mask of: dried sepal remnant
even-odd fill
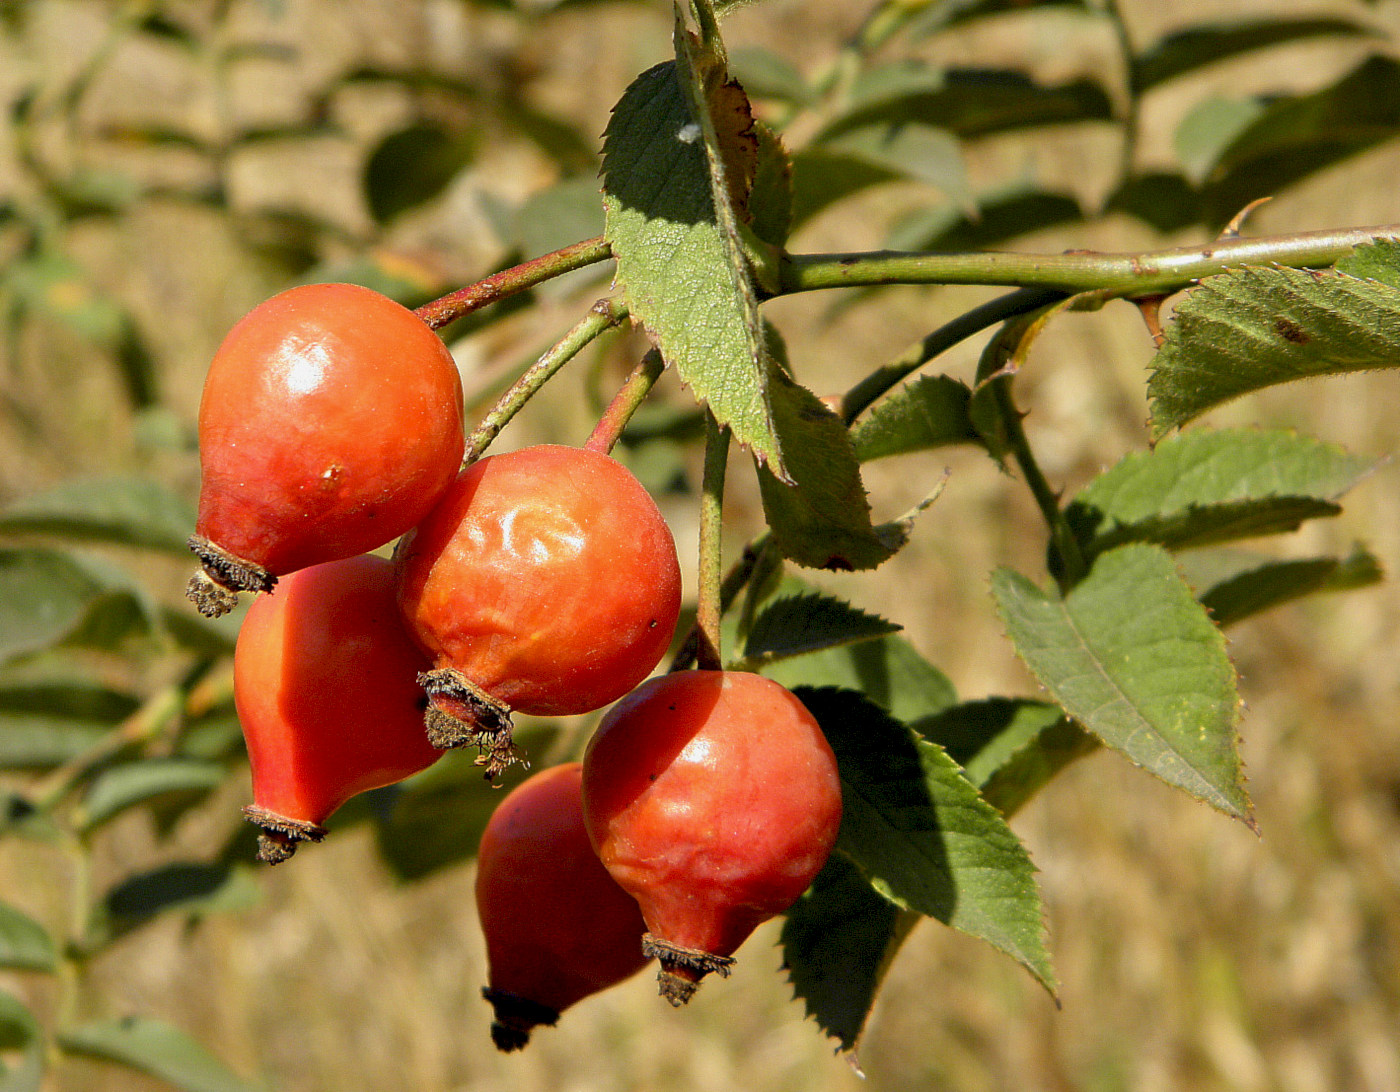
[[[259,850],[257,855],[259,860],[274,865],[290,859],[300,842],[320,843],[328,833],[325,828],[313,823],[292,819],[255,805],[248,805],[243,808],[244,817],[261,829],[258,839]]]

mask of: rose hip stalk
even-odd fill
[[[326,833],[321,825],[342,803],[360,792],[393,783],[432,764],[442,753],[428,744],[422,732],[422,695],[415,678],[428,663],[403,628],[395,603],[391,564],[385,559],[369,555],[309,567],[287,576],[274,593],[254,601],[241,627],[234,656],[235,700],[251,763],[254,802],[244,814],[262,829],[259,858],[275,864],[291,856],[298,841],[320,841]]]
[[[660,957],[660,992],[675,1006],[687,1001],[706,972],[728,973],[734,952],[759,924],[789,908],[820,872],[835,841],[841,818],[841,795],[835,758],[815,719],[790,691],[762,676],[734,671],[687,671],[650,679],[606,713],[584,755],[584,814],[592,844],[612,877],[639,902],[648,928],[647,951]]]
[[[581,799],[582,765],[572,762],[541,771],[520,784],[497,806],[481,838],[475,894],[488,954],[489,986],[482,991],[495,1010],[491,1039],[503,1052],[522,1048],[535,1026],[555,1024],[561,1012],[576,1002],[629,978],[648,962],[642,951],[643,921],[637,903],[614,882],[593,851],[584,826]]]
[[[609,456],[582,449],[545,444],[483,459],[462,472],[430,515],[400,542],[396,555],[400,605],[409,629],[437,665],[421,679],[431,701],[424,723],[436,747],[478,746],[489,778],[513,761],[510,712],[551,717],[587,712],[616,700],[648,675],[668,648],[680,608],[680,576],[673,538],[652,498],[629,471]]]
[[[196,533],[189,542],[204,564],[186,592],[202,613],[214,617],[231,609],[237,591],[268,591],[281,576],[313,564],[355,556],[392,541],[423,517],[458,472],[464,449],[460,380],[451,356],[438,336],[412,312],[374,291],[347,284],[317,284],[290,289],[259,305],[231,329],[215,356],[205,383],[198,419],[202,478]]]

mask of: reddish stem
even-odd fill
[[[652,349],[639,361],[602,415],[583,447],[602,454],[609,454],[618,441],[629,420],[641,405],[664,370],[665,364],[658,350]]]
[[[431,329],[438,330],[486,305],[568,272],[605,260],[611,256],[610,246],[600,236],[578,242],[499,272],[417,308],[415,312]]]

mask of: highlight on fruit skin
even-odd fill
[[[596,856],[589,841],[582,813],[582,765],[576,761],[540,770],[511,791],[496,808],[480,840],[475,896],[488,955],[488,983],[482,994],[493,1007],[492,1040],[501,1051],[523,1049],[536,1026],[553,1026],[567,1007],[630,977],[648,963],[641,944],[645,927],[638,904],[616,884]]]
[[[763,676],[737,671],[684,671],[649,679],[606,713],[585,751],[583,783],[585,820],[592,844],[609,873],[640,905],[648,930],[646,949],[660,960],[660,992],[674,1005],[685,1004],[707,973],[728,974],[734,953],[759,924],[791,907],[824,866],[835,842],[843,809],[835,757],[814,717],[790,691]]]
[[[310,565],[360,555],[392,541],[423,518],[459,470],[464,448],[461,382],[454,360],[439,336],[411,311],[378,292],[349,284],[312,284],[289,289],[260,304],[232,328],[217,351],[207,374],[199,412],[199,442],[202,477],[196,528],[189,544],[202,563],[186,593],[204,615],[215,617],[232,609],[239,591],[267,592],[281,577]]]
[[[244,809],[246,817],[260,827],[259,858],[275,865],[291,856],[300,842],[322,840],[325,820],[353,795],[398,781],[433,764],[442,754],[428,743],[422,732],[422,697],[415,678],[427,662],[404,629],[395,604],[391,562],[372,554],[300,569],[280,581],[274,593],[254,600],[242,624],[234,654],[234,697],[252,768],[253,804]]]
[[[651,673],[669,646],[681,605],[680,571],[673,536],[652,497],[623,464],[599,452],[557,445],[539,445],[481,459],[462,472],[430,514],[400,541],[395,553],[400,606],[409,629],[435,664],[421,679],[430,701],[424,724],[437,747],[477,746],[488,779],[516,760],[510,715],[557,716],[586,713],[613,702]]]

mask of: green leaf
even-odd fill
[[[1228,626],[1253,615],[1302,597],[1317,593],[1350,590],[1379,583],[1384,577],[1378,558],[1358,547],[1348,558],[1322,557],[1268,562],[1239,572],[1215,584],[1199,597],[1219,626]]]
[[[0,663],[55,645],[77,629],[95,603],[107,590],[88,568],[70,555],[53,550],[0,548]]]
[[[381,224],[408,210],[428,202],[440,194],[475,155],[475,141],[428,122],[417,122],[386,136],[372,152],[366,164],[363,184],[366,198],[372,215]]]
[[[1301,520],[1340,511],[1334,502],[1374,468],[1375,462],[1354,456],[1340,447],[1282,430],[1196,430],[1167,439],[1148,451],[1131,453],[1088,484],[1068,505],[1065,515],[1087,552],[1099,552],[1126,541],[1150,541],[1174,548],[1200,546],[1248,536],[1296,529]]]
[[[770,381],[774,420],[793,484],[785,484],[773,473],[760,465],[758,475],[764,511],[778,549],[787,558],[804,567],[847,571],[872,569],[888,559],[904,542],[897,536],[874,527],[849,432],[841,418],[812,393],[775,369]]]
[[[762,673],[790,689],[800,686],[817,687],[839,687],[861,692],[899,720],[910,723],[935,713],[956,702],[956,692],[946,675],[928,661],[902,636],[889,635],[765,665]]]
[[[987,17],[1010,13],[1017,14],[1033,9],[1066,8],[1082,11],[1090,10],[1084,0],[924,0],[913,2],[906,1],[898,6],[915,12],[906,30],[907,34],[916,39],[956,26]]]
[[[854,1051],[889,964],[920,916],[901,909],[874,891],[852,862],[835,852],[807,892],[787,912],[781,936],[785,964],[795,994],[826,1035],[838,1041],[841,1050]]]
[[[52,937],[42,925],[16,908],[0,902],[0,968],[39,971],[54,971],[57,961],[57,951]]]
[[[792,229],[794,197],[793,182],[793,163],[778,133],[766,124],[756,121],[754,129],[758,145],[754,180],[748,203],[749,224],[757,238],[773,246],[784,246]]]
[[[634,319],[648,330],[666,360],[736,438],[777,474],[786,474],[769,393],[770,372],[764,353],[755,292],[745,269],[736,266],[735,241],[727,231],[713,195],[702,126],[693,117],[674,63],[663,63],[639,75],[616,106],[605,136],[603,171],[607,237],[617,264],[617,278]]]
[[[817,146],[823,155],[862,163],[895,179],[920,182],[938,189],[964,209],[973,203],[960,143],[949,131],[923,122],[910,120],[898,122],[877,121],[863,126],[842,129],[820,140]]]
[[[814,97],[814,93],[796,67],[786,57],[761,47],[752,46],[736,49],[730,55],[729,71],[742,85],[751,98],[774,100],[794,105],[807,105]]]
[[[747,634],[744,647],[744,659],[754,671],[762,664],[871,639],[898,631],[901,627],[875,615],[870,614],[842,600],[816,592],[785,596],[770,601],[755,618]]]
[[[54,767],[86,751],[105,736],[111,729],[95,725],[90,721],[38,714],[7,714],[0,717],[0,769],[42,769]]]
[[[0,1061],[0,1092],[39,1092],[43,1079],[45,1067],[45,1044],[42,1030],[30,1010],[9,993],[0,989],[0,1055],[19,1054],[19,1059],[7,1066]]]
[[[1226,652],[1224,637],[1181,578],[1169,553],[1155,545],[1129,544],[1099,555],[1086,578],[1069,592],[1043,591],[1019,574],[1002,568],[993,575],[992,588],[1001,617],[1020,657],[1066,712],[1104,743],[1163,780],[1252,825],[1236,743],[1239,709],[1235,673]]]
[[[1167,35],[1135,57],[1132,66],[1132,83],[1139,92],[1207,65],[1280,44],[1320,37],[1377,37],[1376,29],[1349,20],[1336,18],[1282,18],[1273,16],[1212,24],[1197,24]]]
[[[1098,749],[1098,742],[1066,717],[1058,706],[1024,699],[992,698],[956,705],[913,725],[928,741],[944,746],[952,758],[963,766],[967,778],[982,791],[983,798],[1009,818],[1069,763]]]
[[[547,253],[582,239],[592,238],[602,233],[605,226],[601,191],[597,178],[592,176],[581,176],[564,180],[531,195],[514,216],[512,242],[525,254],[531,256]]]
[[[1135,217],[1163,233],[1172,233],[1201,222],[1204,216],[1200,194],[1187,178],[1177,174],[1161,172],[1152,172],[1128,178],[1110,197],[1105,206],[1105,212],[1121,212]]]
[[[88,678],[50,678],[36,681],[19,681],[0,683],[0,714],[35,714],[88,722],[98,725],[113,725],[139,708],[140,701],[134,694],[99,684]]]
[[[203,794],[221,784],[226,772],[222,763],[186,758],[161,758],[121,764],[105,770],[91,785],[75,818],[79,829],[90,831],[132,807],[144,804],[160,796]]]
[[[1400,366],[1400,242],[1378,241],[1357,249],[1367,274],[1354,277],[1344,265],[1333,270],[1313,271],[1274,267],[1247,267],[1204,279],[1177,307],[1148,383],[1154,437],[1159,437],[1219,404],[1269,386],[1305,378]]]
[[[987,941],[1022,964],[1053,993],[1054,979],[1045,945],[1043,912],[1029,856],[1001,815],[987,803],[942,749],[923,740],[864,697],[848,690],[802,688],[796,693],[820,723],[836,755],[842,782],[843,816],[836,849],[854,862],[876,891],[901,908],[935,918]]]
[[[981,442],[969,416],[970,389],[963,382],[942,374],[921,376],[895,390],[849,430],[857,458],[863,462],[885,457],[954,444]]]
[[[146,924],[162,913],[176,910],[196,919],[218,912],[240,912],[254,906],[261,897],[261,888],[245,866],[184,861],[171,863],[147,872],[131,876],[112,887],[94,910],[82,943],[83,952],[91,954]]]
[[[97,287],[79,265],[65,254],[45,253],[12,261],[0,279],[26,307],[61,324],[78,336],[98,346],[114,356],[133,404],[138,407],[150,406],[157,401],[154,364],[133,316],[123,305]]]
[[[452,751],[430,767],[381,797],[387,804],[375,827],[377,850],[396,877],[406,881],[414,881],[475,856],[482,832],[502,794],[486,784],[472,758]],[[539,747],[529,747],[530,752],[539,753]]]
[[[966,209],[947,204],[918,210],[895,223],[885,241],[886,247],[893,250],[962,251],[984,250],[1023,234],[1082,221],[1083,212],[1077,199],[1069,194],[1046,191],[1023,184],[982,195],[975,200],[975,214],[970,215]]]
[[[196,513],[191,505],[153,480],[138,478],[77,479],[13,502],[0,509],[0,534],[34,533],[51,534],[78,540],[151,548],[189,557],[187,540],[194,527]]]
[[[255,1092],[258,1086],[237,1076],[197,1041],[186,1033],[159,1019],[132,1017],[87,1023],[60,1033],[57,1041],[65,1052],[106,1060],[150,1075],[189,1092]]]
[[[1038,84],[1019,70],[958,69],[938,72],[919,62],[904,62],[863,72],[851,87],[851,107],[822,131],[815,142],[829,143],[839,134],[879,123],[894,125],[937,121],[938,126],[968,140],[1013,130],[1058,124],[1112,120],[1113,106],[1102,85],[1085,77],[1054,86]]]
[[[1214,223],[1224,224],[1249,202],[1271,194],[1338,162],[1400,136],[1400,62],[1385,56],[1373,56],[1329,87],[1311,94],[1276,100],[1225,149],[1212,172],[1206,194]]]
[[[1262,98],[1245,98],[1211,97],[1200,102],[1180,122],[1173,136],[1173,144],[1185,176],[1197,187],[1206,182],[1226,149],[1265,112],[1267,105]],[[1200,207],[1201,200],[1198,194],[1195,200]]]

